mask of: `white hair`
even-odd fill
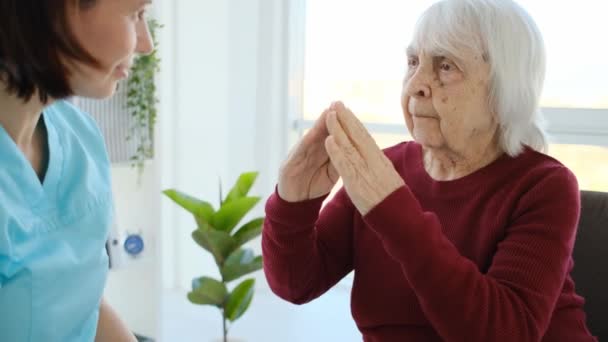
[[[482,54],[490,67],[489,106],[494,109],[498,119],[500,148],[513,157],[520,153],[525,145],[539,151],[546,151],[547,143],[543,117],[539,107],[539,103],[545,77],[546,61],[544,42],[539,30],[530,15],[516,3],[510,0],[442,0],[427,9],[417,23],[412,44],[415,48],[431,51],[445,51],[459,58],[465,48]]]

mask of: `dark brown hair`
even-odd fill
[[[65,64],[66,59],[84,62],[93,65],[98,65],[97,60],[86,51],[77,41],[69,26],[68,19],[68,13],[73,10],[85,10],[95,5],[97,0],[0,0],[0,78],[5,84],[9,93],[15,94],[26,102],[37,92],[42,102],[47,102],[49,97],[59,99],[67,97],[73,94],[68,81],[69,74]]]

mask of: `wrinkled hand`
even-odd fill
[[[304,136],[293,149],[282,166],[279,174],[278,193],[281,198],[289,202],[296,202],[319,197],[328,194],[336,183],[339,178],[338,173],[331,163],[325,147],[325,141],[329,134],[326,125],[327,114],[330,110],[325,110],[311,129]]]
[[[342,178],[345,189],[354,205],[363,216],[380,203],[393,192],[404,185],[404,181],[395,169],[392,163],[385,155],[362,124],[349,109],[340,102],[335,102],[326,113],[326,125],[329,135],[325,141],[325,147],[332,164]]]

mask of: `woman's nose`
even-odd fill
[[[144,20],[144,23],[139,29],[137,33],[137,38],[136,53],[143,55],[148,55],[154,51],[154,43],[151,36],[148,25]]]
[[[405,83],[406,90],[406,94],[412,97],[423,98],[432,96],[431,95],[430,79],[432,78],[432,75],[427,75],[427,71],[419,67],[412,76],[408,79],[406,79],[406,85]]]

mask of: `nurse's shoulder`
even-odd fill
[[[46,109],[45,112],[53,120],[53,124],[59,129],[66,133],[66,130],[78,137],[100,139],[103,141],[103,137],[97,124],[90,114],[83,111],[67,100],[57,100]]]

